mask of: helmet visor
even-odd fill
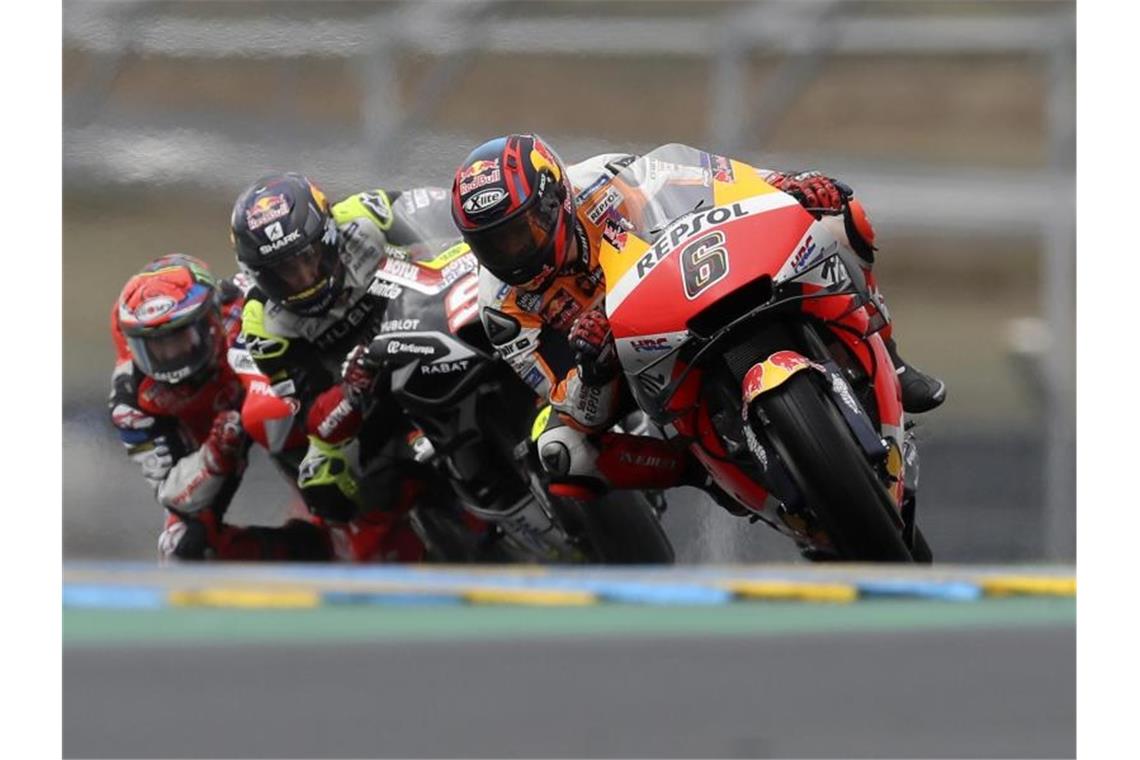
[[[302,311],[322,301],[335,287],[335,276],[339,257],[335,247],[318,240],[292,254],[275,260],[255,269],[254,273],[258,285],[272,298],[289,310]]]
[[[135,364],[148,376],[160,381],[174,383],[190,377],[209,364],[214,354],[210,320],[206,314],[200,319],[172,330],[142,335],[127,335],[127,342]]]
[[[539,191],[532,195],[528,202],[512,214],[498,222],[482,228],[463,232],[464,238],[482,265],[506,283],[512,285],[523,285],[540,274],[545,266],[553,266],[555,237],[562,206],[562,198],[559,192],[560,184],[544,172],[541,176]]]

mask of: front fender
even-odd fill
[[[753,365],[747,372],[742,383],[742,415],[747,421],[747,414],[752,402],[762,394],[768,392],[781,385],[798,372],[810,368],[827,376],[827,369],[795,351],[782,350],[774,353],[764,360]]]

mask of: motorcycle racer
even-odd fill
[[[425,230],[445,228],[455,234],[447,211],[447,191],[433,187],[402,191],[370,190],[331,204],[319,187],[302,174],[288,173],[263,177],[244,190],[233,205],[231,234],[240,268],[254,281],[242,314],[242,337],[255,364],[269,379],[273,393],[291,404],[276,423],[279,430],[302,429],[309,437],[308,451],[299,466],[298,484],[311,512],[346,528],[347,552],[358,559],[377,554],[406,561],[422,559],[423,547],[407,524],[407,512],[426,486],[409,476],[404,465],[410,458],[410,424],[395,404],[381,404],[369,390],[376,384],[379,368],[362,361],[362,348],[378,330],[392,286],[372,279],[379,266],[390,260],[396,266],[413,253]],[[280,436],[265,442],[272,452],[280,448]]]
[[[603,239],[620,248],[621,237],[634,228],[634,221],[650,216],[643,200],[614,186],[612,179],[637,156],[607,153],[567,167],[541,138],[532,134],[513,134],[486,142],[473,150],[457,170],[452,189],[452,216],[482,266],[480,289],[481,315],[489,338],[515,370],[558,411],[537,438],[542,461],[557,481],[551,491],[587,499],[608,487],[663,488],[687,483],[699,486],[685,457],[660,440],[603,432],[620,413],[628,398],[603,305],[606,288],[598,256]],[[880,312],[887,314],[873,278],[874,230],[850,187],[816,172],[759,171],[765,182],[796,197],[815,216],[828,221],[859,256]],[[937,407],[944,399],[945,385],[902,361],[890,336],[889,322],[883,333],[899,375],[906,411],[919,412]],[[728,159],[710,154],[710,166],[689,167],[658,162],[651,171],[650,181],[703,184],[732,172]]]
[[[332,548],[322,527],[294,518],[281,527],[244,527],[227,524],[222,520],[244,472],[250,441],[242,419],[254,420],[265,405],[250,392],[261,376],[243,370],[238,336],[243,298],[239,283],[215,279],[204,262],[182,254],[168,254],[149,263],[126,283],[112,311],[111,326],[116,355],[109,406],[111,419],[130,458],[138,464],[168,516],[158,544],[163,559],[284,560],[327,560]]]

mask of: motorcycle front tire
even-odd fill
[[[809,370],[793,376],[777,388],[759,397],[756,402],[769,422],[764,430],[799,489],[831,538],[842,561],[914,562],[901,533],[901,521],[893,500],[880,480],[831,399],[820,387]]]
[[[675,559],[674,550],[660,523],[656,510],[643,494],[633,491],[613,491],[580,506],[587,536],[597,560],[607,564],[672,564]]]

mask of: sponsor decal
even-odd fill
[[[432,346],[413,343],[407,343],[397,340],[393,340],[388,343],[387,350],[387,354],[407,353],[420,355],[431,356],[435,354],[435,348]]]
[[[478,264],[477,259],[472,255],[465,256],[446,265],[441,272],[442,282],[446,285],[448,285],[477,268]]]
[[[177,302],[174,298],[167,296],[158,296],[147,300],[137,307],[133,313],[134,319],[141,322],[147,322],[158,318],[170,312],[177,306]]]
[[[746,374],[742,386],[743,397],[742,416],[746,421],[751,402],[760,395],[780,385],[801,369],[811,367],[825,373],[824,368],[805,357],[793,351],[778,351],[769,356],[766,360],[751,367]]]
[[[668,350],[670,346],[668,338],[664,337],[658,338],[644,338],[631,341],[631,346],[638,352],[648,352]]]
[[[521,310],[530,313],[536,313],[541,309],[542,301],[542,293],[528,291],[519,293],[516,299],[516,303]]]
[[[288,215],[291,209],[289,199],[283,194],[258,197],[245,212],[246,223],[250,230],[255,230]]]
[[[524,336],[513,343],[498,348],[500,354],[505,360],[509,360],[514,357],[522,353],[526,352],[532,348],[532,342],[530,337]]]
[[[524,383],[536,390],[541,388],[546,379],[536,362],[525,375],[523,378]]]
[[[602,231],[602,239],[620,252],[628,240],[628,231],[617,221],[613,219],[606,219]]]
[[[809,235],[793,257],[792,264],[793,270],[797,272],[801,271],[813,258],[817,250],[817,246],[813,240],[813,236]]]
[[[499,158],[488,160],[475,161],[460,174],[459,193],[464,197],[480,189],[501,181],[502,177]]]
[[[587,217],[591,223],[597,224],[608,210],[621,203],[625,199],[616,188],[609,186],[598,202],[587,211]]]
[[[759,462],[766,472],[768,468],[768,456],[765,448],[758,440],[750,424],[745,424],[743,428],[747,446],[749,450]]]
[[[372,313],[374,302],[369,299],[362,298],[347,310],[343,317],[318,336],[313,341],[321,350],[328,349],[355,330]]]
[[[861,407],[854,397],[848,385],[838,373],[832,373],[831,378],[831,385],[832,389],[855,414],[862,414]]]
[[[387,229],[391,224],[393,220],[393,212],[390,204],[383,191],[362,192],[358,196],[362,205],[378,219],[381,229]]]
[[[543,322],[556,330],[567,330],[581,311],[581,307],[570,292],[560,287],[545,305],[542,311]]]
[[[405,331],[409,331],[416,330],[421,320],[410,318],[408,319],[395,319],[382,321],[380,327],[380,332]]]
[[[384,298],[393,299],[397,298],[403,293],[403,286],[380,279],[374,279],[369,288],[368,293],[372,295]]]
[[[300,239],[301,235],[301,230],[295,230],[286,235],[284,233],[280,222],[275,222],[264,229],[265,233],[271,242],[267,244],[259,246],[259,252],[263,254],[268,254],[276,251]]]
[[[586,188],[578,193],[575,197],[575,203],[581,203],[608,182],[610,178],[603,174],[596,179]]]
[[[417,280],[419,273],[419,268],[415,265],[406,261],[391,259],[385,259],[382,269],[383,272],[404,279],[413,281]]]
[[[637,278],[640,280],[683,240],[710,226],[719,224],[749,215],[740,202],[729,205],[717,207],[689,215],[669,227],[654,244],[638,261],[636,265]]]
[[[838,248],[838,243],[834,243],[824,250],[824,255],[830,254],[830,257],[823,261],[820,271],[821,278],[833,285],[847,280],[849,276],[846,268],[841,261],[838,256],[834,255]]]
[[[731,161],[727,157],[715,154],[711,154],[712,169],[714,179],[720,182],[731,183],[735,181],[734,171],[731,165]]]
[[[463,204],[463,210],[469,214],[476,214],[496,206],[506,199],[508,195],[504,189],[495,187],[478,192],[467,199]]]
[[[606,390],[605,386],[595,387],[582,384],[580,387],[580,391],[574,408],[584,416],[580,418],[583,422],[595,420],[600,414],[601,399],[602,395]]]
[[[449,373],[459,371],[464,371],[468,368],[469,360],[465,359],[449,362],[442,362],[424,365],[421,365],[420,370],[421,374],[434,374]]]
[[[344,398],[327,414],[325,418],[318,426],[317,431],[319,436],[323,438],[331,437],[337,430],[341,423],[350,417],[354,411],[352,404],[348,398]]]
[[[671,470],[676,469],[678,463],[676,459],[645,454],[640,454],[627,451],[621,451],[618,455],[619,462],[635,466]]]

